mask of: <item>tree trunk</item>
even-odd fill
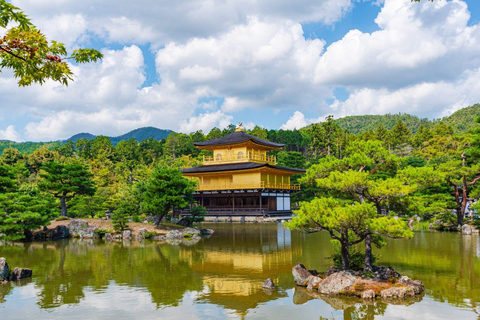
[[[463,205],[459,207],[458,206],[456,214],[457,216],[457,225],[462,226],[463,226],[464,222],[465,208]]]
[[[366,236],[365,241],[365,259],[364,272],[373,272],[373,260],[372,249],[371,240],[371,236],[370,234]]]
[[[67,197],[63,196],[60,198],[61,206],[61,216],[67,216],[67,209],[66,202],[66,198]]]
[[[129,184],[133,184],[133,169],[131,168],[129,168]]]
[[[342,269],[345,270],[349,270],[350,268],[349,252],[348,239],[348,230],[343,230],[341,233],[341,251],[342,265]]]
[[[347,244],[342,243],[341,246],[341,251],[342,265],[342,269],[345,270],[349,270],[350,266],[349,255],[349,249]]]
[[[164,217],[166,214],[164,213],[162,214],[158,214],[157,217],[158,215],[158,220],[156,221],[154,225],[157,226],[159,225],[161,221]]]

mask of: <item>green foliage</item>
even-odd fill
[[[349,251],[350,267],[352,270],[357,271],[363,270],[364,266],[365,258],[365,253],[361,252],[355,247],[354,247]],[[334,266],[342,268],[342,258],[340,250],[340,246],[337,241],[331,241],[334,249],[334,253],[330,256],[325,258],[332,260],[334,264]],[[373,255],[373,264],[378,260],[378,255]]]
[[[66,200],[71,199],[79,195],[93,195],[96,190],[92,180],[93,176],[84,165],[73,163],[63,163],[52,161],[45,164],[41,168],[47,173],[40,174],[44,181],[39,184],[42,189],[50,193],[61,201],[62,215],[67,217],[67,209]]]
[[[52,203],[48,196],[41,195],[38,189],[27,190],[28,192],[18,188],[13,176],[8,167],[0,165],[0,239],[9,241],[13,241],[22,239],[29,234],[30,231],[49,224],[49,221],[54,218],[54,214],[51,209]]]
[[[49,42],[43,34],[34,26],[23,12],[18,8],[11,5],[4,0],[0,0],[0,28],[7,29],[4,37],[0,39],[0,71],[4,68],[12,69],[15,77],[18,81],[19,86],[26,86],[35,83],[43,84],[46,80],[50,79],[61,83],[67,86],[69,81],[73,81],[73,74],[69,65],[66,60],[71,59],[78,63],[96,62],[104,57],[99,51],[92,49],[77,49],[69,57],[64,45],[53,40]],[[16,26],[10,27],[10,22],[17,22]]]
[[[207,209],[204,207],[200,205],[195,205],[190,210],[190,212],[191,216],[185,217],[188,219],[193,223],[191,224],[196,223],[203,222],[207,213]]]
[[[110,230],[102,229],[98,229],[95,231],[98,236],[100,239],[104,238],[105,234],[110,233],[112,232]]]
[[[122,231],[128,228],[129,217],[132,216],[132,217],[136,216],[139,223],[140,221],[138,214],[140,210],[140,205],[137,191],[134,187],[130,186],[122,186],[115,196],[115,201],[117,205],[116,209],[112,213],[111,217],[114,228],[117,231],[121,230]]]
[[[55,221],[63,221],[70,220],[70,218],[65,216],[60,216],[56,218]]]
[[[435,220],[448,225],[455,225],[457,222],[457,218],[455,214],[451,212],[441,212],[435,216]]]
[[[154,171],[151,178],[145,186],[145,191],[143,194],[143,212],[158,216],[157,224],[160,223],[161,219],[166,216],[169,212],[175,208],[181,209],[187,207],[193,200],[192,194],[195,189],[195,183],[183,177],[181,172],[177,169],[173,168],[164,168],[159,166]]]
[[[150,232],[146,232],[144,235],[144,238],[147,239],[151,238],[158,235],[159,234],[155,231],[148,231]]]

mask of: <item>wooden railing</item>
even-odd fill
[[[197,187],[197,191],[220,190],[245,189],[275,189],[296,190],[296,191],[300,190],[300,184],[273,183],[269,183],[262,181],[261,182],[241,183],[229,183],[231,182],[203,184],[201,182]]]
[[[268,163],[276,166],[276,157],[274,156],[267,157],[260,155],[243,155],[233,154],[231,155],[222,155],[221,159],[214,156],[213,157],[205,156],[203,158],[203,164],[208,165],[228,163],[247,162],[253,162]]]

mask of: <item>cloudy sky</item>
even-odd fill
[[[70,50],[80,47],[93,47],[102,51],[106,57],[98,63],[72,67],[76,81],[66,88],[54,82],[19,89],[9,69],[0,72],[0,139],[19,141],[47,141],[67,138],[76,133],[85,132],[115,136],[142,126],[152,126],[189,133],[200,128],[206,133],[214,126],[223,127],[240,121],[249,126],[257,125],[274,129],[294,129],[318,121],[331,114],[337,118],[349,115],[378,114],[405,112],[432,119],[448,115],[457,110],[480,101],[480,0],[445,0],[417,3],[406,0],[132,0],[11,0],[13,4],[21,7],[48,38],[64,42]]]

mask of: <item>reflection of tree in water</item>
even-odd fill
[[[86,288],[95,291],[101,291],[106,289],[112,280],[118,284],[134,287],[144,287],[151,292],[152,300],[158,307],[171,306],[178,306],[186,290],[201,290],[203,286],[202,277],[192,272],[188,262],[179,257],[180,247],[167,245],[163,246],[151,245],[144,247],[125,247],[121,244],[92,243],[81,241],[71,240],[65,241],[25,244],[24,248],[16,247],[1,247],[1,254],[13,265],[29,266],[34,272],[35,287],[39,290],[38,297],[38,303],[41,308],[53,308],[65,304],[78,304],[82,299]],[[0,298],[12,290],[5,287],[0,293]],[[192,255],[193,259],[198,258],[202,253]]]
[[[8,283],[4,285],[0,285],[0,303],[1,303],[5,301],[5,297],[12,291],[13,287],[13,285],[9,283]]]
[[[382,264],[393,266],[397,271],[414,279],[419,279],[423,281],[428,295],[442,303],[446,302],[457,307],[468,308],[473,311],[480,306],[480,276],[480,238],[475,235],[463,236],[459,233],[453,232],[437,232],[425,233],[416,233],[412,240],[404,241],[397,241],[390,243],[380,252]]]
[[[307,302],[314,299],[321,299],[336,310],[343,310],[344,319],[349,320],[353,319],[360,320],[372,320],[379,315],[384,315],[389,304],[396,305],[403,305],[407,306],[422,301],[423,295],[410,296],[400,299],[382,299],[378,298],[374,301],[368,301],[355,297],[328,295],[321,294],[314,290],[307,290],[306,288],[296,287],[293,298],[293,303],[299,305],[305,304]]]

